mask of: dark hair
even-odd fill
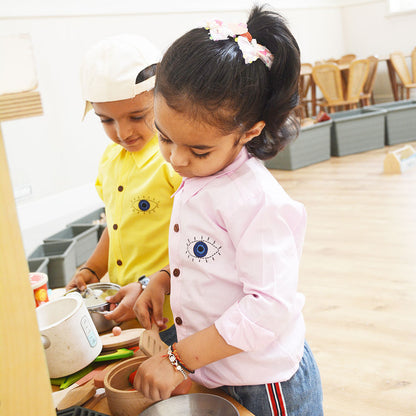
[[[140,71],[136,78],[135,84],[137,84],[146,80],[150,78],[156,74],[156,72],[157,64],[152,64]]]
[[[224,133],[229,134],[237,129],[245,131],[261,120],[265,121],[265,127],[260,135],[246,144],[247,149],[252,155],[264,160],[272,157],[286,145],[289,140],[297,136],[299,127],[291,113],[298,103],[298,81],[300,69],[300,52],[296,41],[286,25],[284,19],[277,13],[254,5],[247,22],[248,30],[257,43],[267,47],[275,58],[270,69],[259,59],[250,64],[246,64],[237,43],[234,39],[214,41],[209,38],[209,32],[204,28],[193,29],[178,39],[169,47],[157,69],[155,93],[162,95],[170,107],[179,112],[189,112],[197,120],[214,126]]]

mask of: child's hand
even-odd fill
[[[136,283],[131,283],[121,288],[114,296],[107,297],[106,301],[110,303],[110,312],[104,315],[106,319],[110,320],[114,320],[116,322],[121,322],[135,318],[135,316],[133,308],[136,301],[142,292],[142,288],[140,284]]]
[[[95,283],[99,282],[99,281],[96,276],[86,269],[85,269],[77,271],[77,272],[72,279],[67,285],[65,289],[66,289],[66,291],[76,288],[80,291],[82,292],[83,291],[87,288],[87,284]]]
[[[164,273],[158,272],[150,276],[150,280],[146,288],[137,300],[134,306],[134,312],[137,318],[143,327],[150,330],[152,320],[156,322],[160,329],[166,329],[166,319],[163,318],[163,305],[165,296],[169,291],[170,285],[165,283],[170,283]]]
[[[144,396],[152,400],[157,401],[169,398],[176,387],[184,381],[183,375],[172,366],[166,354],[159,354],[144,361],[138,369],[134,381],[134,386],[137,390],[142,392]]]

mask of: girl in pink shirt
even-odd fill
[[[303,205],[291,199],[260,161],[272,157],[297,135],[297,125],[291,115],[298,101],[298,80],[300,68],[300,55],[298,45],[279,14],[257,6],[252,9],[247,24],[231,25],[218,20],[210,21],[205,28],[193,29],[174,42],[164,56],[157,70],[154,113],[162,155],[184,179],[175,196],[169,235],[169,267],[154,276],[134,307],[143,327],[150,328],[152,319],[162,326],[162,305],[164,296],[169,293],[179,341],[161,354],[148,359],[139,368],[133,385],[146,396],[154,400],[166,399],[180,382],[188,377],[209,388],[220,387],[256,415],[322,415],[322,392],[319,371],[305,338],[305,330],[302,312],[305,297],[297,291],[298,272],[306,224],[306,215]]]

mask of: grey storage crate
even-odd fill
[[[52,242],[56,242],[64,240],[75,240],[75,245],[76,267],[77,267],[86,262],[96,247],[98,239],[97,240],[98,225],[72,225],[43,240],[45,243]]]
[[[300,132],[299,137],[287,146],[273,158],[265,161],[265,166],[270,169],[293,170],[330,159],[330,130],[332,121],[326,121],[303,127]]]
[[[372,106],[377,109],[382,109],[387,111],[385,119],[385,145],[392,145],[416,140],[416,100],[403,100],[401,101],[397,101],[379,104]]]
[[[106,208],[102,207],[74,221],[67,225],[69,227],[73,225],[95,225],[98,221],[102,220],[102,216],[105,215],[105,209]],[[102,224],[98,224],[97,238],[100,239],[102,233],[106,226],[106,222]]]
[[[385,133],[384,124],[386,111],[381,109],[376,109],[372,107],[366,107],[358,109],[343,111],[330,114],[333,122],[331,129],[331,156],[341,156],[363,152],[384,147],[385,137]]]
[[[76,270],[75,241],[71,240],[66,241],[45,243],[37,247],[28,257],[28,261],[48,258],[48,287],[51,288],[64,287],[72,278]]]
[[[28,260],[28,264],[29,272],[32,273],[43,273],[48,274],[48,267],[49,259],[45,257],[46,258],[41,258],[32,260]]]

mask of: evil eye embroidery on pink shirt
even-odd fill
[[[138,213],[139,214],[143,215],[155,213],[154,212],[158,209],[159,205],[159,201],[156,201],[148,197],[147,198],[140,196],[133,199],[131,204],[133,211]]]
[[[210,260],[214,260],[216,255],[221,255],[220,250],[221,246],[217,245],[215,240],[210,240],[210,237],[205,238],[201,236],[200,239],[194,238],[192,241],[188,239],[187,243],[187,247],[186,251],[189,258],[193,261],[197,260],[199,262],[203,261],[207,262]]]

